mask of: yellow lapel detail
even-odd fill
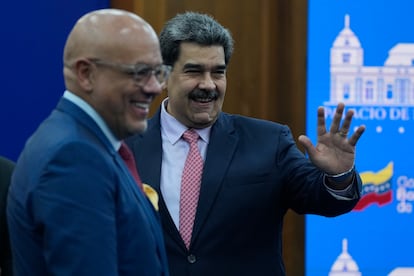
[[[143,188],[144,192],[149,199],[153,206],[156,211],[158,211],[158,205],[159,197],[157,193],[150,185],[143,183]]]

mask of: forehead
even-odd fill
[[[132,29],[132,33],[124,33],[120,32],[115,36],[111,43],[106,43],[106,54],[110,59],[118,62],[132,64],[139,63],[158,64],[162,63],[162,59],[159,44],[158,38],[151,33],[150,32],[146,32],[141,29]]]
[[[192,63],[190,64],[211,65],[225,65],[225,59],[224,50],[222,46],[218,45],[205,46],[194,43],[190,43],[184,42],[186,43],[181,43],[180,48],[180,55],[177,61],[181,64],[185,64]]]

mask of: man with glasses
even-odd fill
[[[309,153],[309,160],[298,149],[288,127],[277,123],[226,113],[221,111],[226,91],[226,70],[233,51],[233,41],[230,32],[208,15],[190,12],[178,15],[166,23],[160,35],[161,52],[165,63],[173,67],[166,86],[168,94],[155,116],[149,120],[147,131],[127,139],[137,159],[137,165],[142,171],[141,178],[160,193],[160,212],[166,244],[171,276],[280,276],[285,274],[282,256],[282,229],[284,216],[289,208],[301,214],[310,213],[326,216],[336,216],[350,211],[359,200],[361,180],[354,167],[355,145],[366,127],[360,126],[348,138],[352,116],[352,111],[344,112],[344,104],[338,105],[330,130],[326,130],[323,107],[318,110],[318,130],[317,145],[313,146],[308,136],[300,136],[299,141]]]
[[[166,256],[161,228],[156,210],[145,195],[138,174],[136,180],[117,151],[124,146],[123,139],[133,134],[145,132],[147,125],[147,116],[153,98],[160,94],[171,69],[162,64],[158,38],[151,26],[137,15],[121,10],[105,9],[90,12],[79,19],[68,36],[64,50],[63,69],[66,90],[55,109],[30,138],[19,158],[13,176],[8,199],[8,220],[11,238],[15,275],[43,276],[48,275],[123,275],[128,276],[145,275],[149,276],[168,275]]]

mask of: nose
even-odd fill
[[[216,88],[216,85],[212,76],[210,72],[205,72],[199,84],[199,88],[201,89],[212,90]]]

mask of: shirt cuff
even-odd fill
[[[333,175],[327,174],[325,174],[331,181],[336,183],[340,183],[344,181],[348,178],[353,174],[354,174],[355,170],[355,165],[353,165],[348,171],[338,174]]]
[[[351,170],[346,172],[339,175],[338,176],[344,180],[350,176],[350,174],[354,174],[353,175],[352,179],[349,185],[344,189],[340,190],[336,190],[329,187],[325,182],[325,177],[324,179],[324,183],[323,183],[328,192],[335,198],[339,200],[352,200],[357,198],[358,194],[354,184],[355,178],[355,171],[354,166]],[[326,177],[331,177],[332,180],[332,176],[326,175]],[[340,181],[340,180],[335,179],[335,180]]]

